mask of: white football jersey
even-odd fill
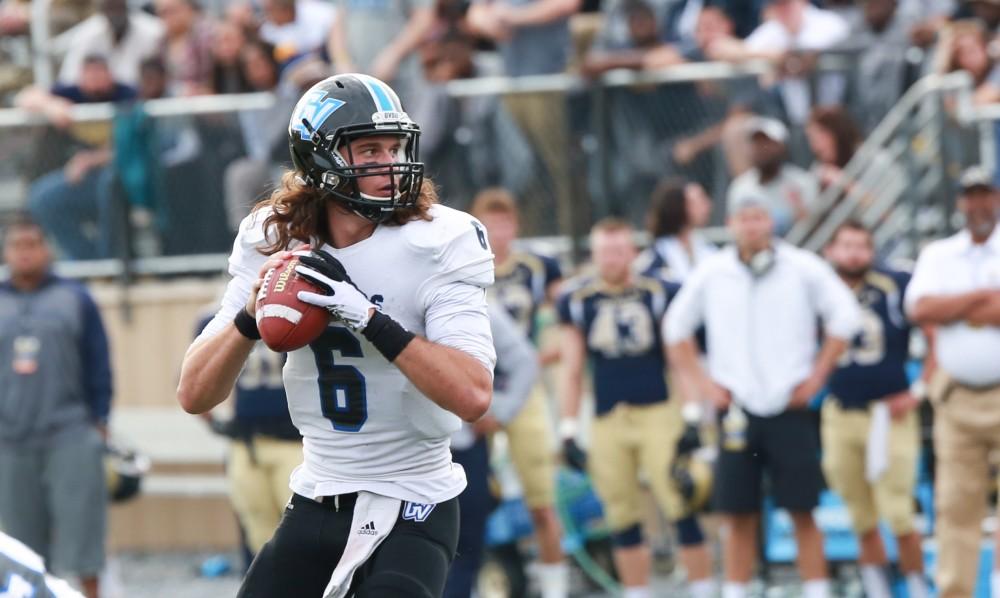
[[[387,361],[361,334],[333,323],[315,343],[289,353],[283,374],[291,418],[304,437],[304,463],[292,474],[291,489],[310,498],[364,490],[398,499],[422,503],[437,503],[457,496],[465,486],[465,472],[451,461],[449,435],[460,427],[460,418],[433,403],[415,388],[396,366]],[[321,248],[340,260],[358,288],[386,313],[410,331],[475,357],[492,373],[496,358],[486,309],[485,288],[493,283],[493,259],[482,224],[466,213],[435,204],[431,209],[432,221],[414,221],[401,226],[378,226],[369,238],[343,249]],[[232,278],[220,309],[203,334],[211,336],[229,324],[246,303],[259,270],[267,258],[256,250],[264,244],[263,222],[269,212],[260,209],[243,220],[230,260]]]

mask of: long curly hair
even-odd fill
[[[287,248],[293,240],[311,244],[326,243],[331,241],[328,225],[327,206],[329,201],[338,201],[330,197],[328,193],[307,184],[292,170],[285,172],[278,187],[271,193],[270,197],[255,206],[254,211],[271,208],[271,212],[264,221],[264,230],[268,231],[267,244],[259,250],[265,255],[271,255]],[[382,225],[399,226],[414,220],[432,220],[429,211],[432,205],[438,202],[437,191],[432,181],[424,177],[417,201],[413,206],[396,210]]]

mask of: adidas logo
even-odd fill
[[[363,535],[378,535],[374,525],[373,521],[369,521],[368,523],[358,530],[358,534]]]

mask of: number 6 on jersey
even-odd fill
[[[360,341],[347,328],[331,326],[327,328],[319,338],[309,345],[314,354],[316,366],[319,374],[318,378],[322,415],[331,421],[335,430],[343,432],[359,432],[367,419],[367,404],[365,379],[362,373],[353,366],[335,364],[334,353],[339,351],[342,357],[359,358],[363,357]]]

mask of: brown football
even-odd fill
[[[300,264],[297,256],[292,256],[287,261],[267,271],[256,300],[256,320],[262,339],[269,348],[277,352],[288,352],[304,347],[318,338],[329,324],[329,314],[324,308],[303,302],[297,297],[300,291],[323,293],[316,285],[299,275],[294,269]]]

